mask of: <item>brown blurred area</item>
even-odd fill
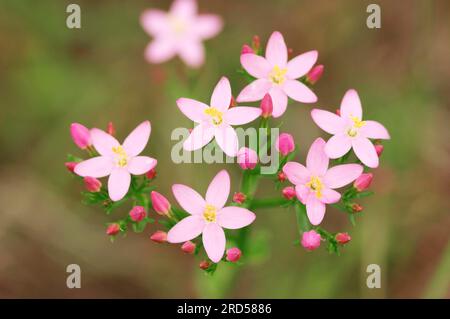
[[[390,131],[392,139],[386,142],[380,167],[374,171],[374,196],[360,201],[366,209],[354,228],[342,213],[329,208],[323,225],[332,231],[348,231],[353,239],[340,256],[329,255],[324,249],[309,254],[292,243],[297,237],[294,212],[280,209],[259,210],[251,234],[267,239],[269,254],[244,266],[227,297],[260,298],[450,298],[450,182],[449,114],[450,110],[450,1],[376,1],[381,7],[382,29],[366,28],[367,6],[373,1],[301,1],[297,0],[263,1],[199,1],[200,11],[221,14],[226,24],[220,36],[206,42],[207,56],[205,65],[198,71],[186,71],[177,59],[163,65],[150,65],[143,59],[143,50],[150,39],[139,26],[139,15],[146,8],[167,8],[170,1],[23,1],[5,0],[0,3],[0,150],[0,297],[87,298],[174,298],[219,297],[223,288],[220,278],[210,279],[197,269],[197,262],[176,248],[153,243],[147,237],[157,226],[151,226],[142,234],[130,233],[112,244],[105,234],[105,224],[124,211],[107,216],[99,209],[83,205],[80,201],[81,186],[65,169],[66,154],[82,155],[70,139],[69,124],[76,121],[91,127],[106,127],[109,120],[114,122],[120,140],[140,122],[148,118],[152,123],[152,134],[145,153],[158,159],[158,190],[173,200],[169,187],[174,183],[187,183],[202,193],[218,169],[226,167],[232,175],[232,192],[238,190],[240,172],[237,165],[174,164],[170,159],[172,129],[192,125],[176,108],[175,99],[184,96],[206,101],[221,75],[229,76],[236,95],[245,83],[238,73],[240,47],[258,33],[264,45],[273,30],[281,31],[295,54],[317,48],[320,63],[325,65],[325,74],[315,88],[320,101],[314,106],[335,111],[346,89],[356,88],[361,96],[365,117],[382,122]],[[286,113],[277,123],[283,123],[282,130],[293,134],[300,149],[299,161],[303,161],[308,147],[317,136],[329,137],[310,120],[310,106],[291,102]],[[82,11],[82,29],[72,31],[65,26],[66,5],[78,2]],[[381,289],[368,289],[366,285],[366,266],[378,263],[383,271]],[[82,289],[66,288],[66,266],[77,263],[82,268]],[[263,183],[258,194],[267,197],[274,193],[271,183]]]

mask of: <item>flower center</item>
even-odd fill
[[[323,183],[322,182],[320,178],[315,176],[312,176],[310,180],[306,185],[308,187],[313,191],[316,193],[316,197],[319,198],[323,197],[322,196]]]
[[[215,222],[217,214],[216,209],[213,205],[207,204],[204,210],[203,214],[203,218],[204,218],[206,222]]]
[[[355,137],[358,133],[359,129],[365,125],[366,123],[357,117],[353,116],[350,116],[350,118],[353,122],[353,126],[348,129],[347,132],[348,136],[353,137]]]
[[[112,147],[113,154],[114,152],[116,155],[116,165],[120,167],[124,167],[127,165],[128,161],[128,157],[125,151],[122,146]]]
[[[278,65],[275,65],[271,72],[269,74],[269,79],[275,84],[280,85],[284,83],[286,78],[285,77],[285,76],[287,72],[287,68],[285,68],[281,69]]]
[[[213,107],[209,107],[204,110],[204,113],[209,116],[210,116],[214,125],[220,125],[223,121],[223,113],[218,110],[217,108]]]
[[[169,17],[169,22],[170,26],[174,33],[179,35],[184,33],[186,29],[186,22],[182,19],[176,16],[173,16],[173,15]]]

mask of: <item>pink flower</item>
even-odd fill
[[[152,205],[154,209],[159,215],[166,216],[170,213],[171,206],[168,200],[161,194],[155,191],[152,191],[151,194]]]
[[[280,32],[274,32],[269,39],[266,49],[265,58],[251,53],[242,54],[240,58],[243,68],[251,75],[257,79],[245,87],[240,93],[237,99],[238,102],[245,102],[258,101],[262,99],[267,92],[271,95],[273,102],[273,117],[279,117],[285,112],[288,102],[288,96],[297,101],[305,103],[313,103],[317,101],[316,95],[305,85],[296,79],[306,75],[316,62],[318,55],[317,51],[309,51],[294,58],[288,62],[288,51],[283,37]]]
[[[249,169],[251,170],[255,168],[257,164],[258,160],[258,156],[256,152],[252,149],[245,147],[243,147],[238,151],[237,156],[237,161],[240,167],[245,170]]]
[[[196,244],[190,241],[186,241],[181,247],[181,249],[184,253],[188,254],[192,254],[194,253],[196,248]]]
[[[171,6],[169,12],[153,9],[144,11],[140,20],[142,26],[145,31],[155,39],[146,47],[145,56],[148,61],[152,63],[162,63],[172,58],[177,55],[190,67],[196,68],[200,66],[204,63],[204,48],[202,42],[215,36],[221,31],[223,23],[219,16],[210,14],[203,14],[199,15],[197,11],[197,2],[194,0],[175,0]]]
[[[157,243],[163,243],[167,241],[167,233],[163,231],[159,230],[158,230],[150,236],[150,239],[153,241]]]
[[[137,175],[144,174],[153,168],[158,163],[155,159],[145,156],[138,156],[144,149],[148,141],[151,130],[151,126],[149,120],[142,123],[129,134],[122,145],[112,136],[101,130],[95,128],[91,130],[91,136],[93,144],[100,156],[92,158],[77,164],[74,171],[78,175],[83,176],[89,176],[98,178],[108,176],[109,174],[108,186],[108,190],[111,200],[117,201],[123,198],[128,191],[131,180],[130,174]]]
[[[201,148],[208,143],[215,137],[216,141],[219,146],[227,155],[232,157],[236,156],[238,149],[238,137],[231,125],[242,125],[251,122],[261,115],[261,109],[254,107],[235,107],[229,108],[232,95],[229,80],[223,76],[216,86],[211,97],[210,106],[198,101],[186,98],[181,98],[177,100],[178,107],[187,117],[198,124],[192,131],[190,135],[185,141],[183,145],[184,149],[190,151],[196,150]]]
[[[292,186],[288,186],[283,189],[282,192],[283,197],[289,200],[293,199],[296,195],[296,191],[295,190]]]
[[[360,193],[370,187],[371,184],[373,179],[373,174],[371,173],[363,173],[356,179],[353,185]]]
[[[129,214],[130,218],[135,222],[139,222],[143,220],[146,216],[146,214],[145,210],[143,206],[135,206],[130,210]]]
[[[235,247],[228,249],[226,252],[226,260],[230,261],[231,262],[237,262],[241,257],[242,253],[240,249],[236,247]]]
[[[71,135],[74,142],[78,147],[82,149],[86,149],[87,147],[91,146],[92,143],[89,129],[82,125],[83,124],[76,123],[72,123],[70,129]]]
[[[209,258],[216,263],[220,261],[225,251],[226,240],[223,228],[230,229],[238,229],[247,226],[253,222],[255,218],[255,214],[245,208],[233,206],[224,207],[230,192],[230,178],[228,172],[222,169],[214,178],[208,187],[205,199],[194,190],[187,186],[179,184],[173,185],[172,189],[175,197],[182,208],[191,215],[178,222],[169,232],[167,238],[170,243],[178,243],[190,240],[202,234],[203,245]]]
[[[276,141],[276,145],[275,145],[278,152],[280,152],[284,157],[293,151],[294,151],[295,147],[295,143],[293,138],[291,134],[285,133],[281,133],[283,134],[280,134]]]
[[[107,228],[106,233],[109,236],[114,236],[120,232],[120,225],[116,223],[111,223],[113,224],[109,224]]]
[[[362,109],[359,97],[355,90],[348,90],[345,95],[341,103],[340,110],[340,116],[327,111],[317,109],[313,109],[311,113],[313,119],[318,126],[328,133],[335,135],[329,139],[324,150],[328,156],[333,159],[341,157],[347,153],[352,148],[362,163],[369,167],[374,168],[378,167],[379,161],[376,149],[368,138],[381,139],[390,139],[389,134],[385,127],[376,121],[362,121]]]
[[[326,204],[337,203],[340,199],[341,195],[333,189],[342,187],[354,181],[363,172],[363,166],[358,164],[349,164],[339,165],[328,169],[329,159],[325,153],[325,142],[321,137],[314,141],[309,150],[306,161],[306,167],[296,162],[289,162],[284,165],[283,170],[289,179],[295,186],[297,198],[306,206],[307,214],[310,221],[313,225],[319,225],[323,219],[326,208]]]
[[[85,177],[84,178],[84,182],[86,189],[90,192],[99,192],[102,186],[102,183],[97,179],[93,177],[87,176]]]
[[[304,232],[302,236],[301,245],[306,249],[310,251],[317,249],[320,246],[321,242],[321,236],[314,230],[310,230],[312,231]]]

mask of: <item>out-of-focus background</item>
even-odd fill
[[[386,143],[380,167],[374,171],[373,196],[360,202],[366,209],[353,228],[344,215],[329,207],[324,226],[332,231],[348,231],[353,238],[340,257],[328,254],[324,248],[309,254],[293,243],[297,235],[294,212],[275,209],[257,210],[257,222],[252,227],[253,236],[266,239],[268,252],[243,267],[227,297],[269,298],[450,297],[449,132],[450,76],[450,3],[446,1],[376,1],[381,6],[382,28],[370,30],[366,26],[368,1],[309,1],[291,0],[199,1],[200,12],[220,14],[226,23],[220,36],[206,42],[207,54],[205,65],[198,71],[187,70],[177,59],[162,65],[150,65],[143,59],[143,51],[150,39],[139,24],[140,13],[147,8],[169,8],[169,1],[31,1],[1,0],[0,8],[0,297],[136,297],[140,298],[189,297],[216,297],[224,288],[219,278],[212,281],[198,269],[198,262],[175,247],[153,243],[147,237],[157,227],[152,225],[142,234],[130,233],[112,244],[105,234],[105,223],[114,221],[115,215],[107,216],[99,209],[85,206],[80,201],[81,186],[64,167],[67,153],[82,155],[72,142],[69,132],[69,123],[80,122],[89,127],[104,127],[113,120],[120,140],[144,118],[152,121],[152,135],[145,153],[158,159],[158,190],[173,200],[169,190],[172,183],[187,183],[202,193],[218,169],[226,167],[232,175],[232,191],[238,191],[239,173],[238,165],[173,164],[170,159],[172,129],[192,125],[176,106],[175,99],[184,96],[207,101],[215,84],[222,75],[229,76],[236,95],[246,82],[237,72],[241,46],[258,33],[263,46],[274,29],[281,31],[294,55],[313,49],[319,50],[319,63],[325,64],[325,73],[314,89],[320,99],[316,106],[330,110],[337,109],[345,90],[356,88],[361,97],[366,118],[380,121],[389,129],[392,139]],[[310,120],[310,106],[291,102],[286,113],[277,123],[283,122],[282,130],[293,134],[300,149],[298,160],[303,161],[308,147],[317,136],[329,137]],[[66,6],[72,2],[81,5],[82,29],[66,28]],[[66,288],[66,267],[70,264],[80,264],[82,271],[82,289]],[[382,271],[381,289],[368,289],[366,285],[366,266],[379,263]],[[273,193],[273,186],[269,182],[260,189],[260,195]]]

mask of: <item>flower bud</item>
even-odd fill
[[[109,224],[106,231],[106,234],[110,236],[113,236],[119,233],[120,231],[120,225],[117,223],[111,223],[113,224]]]
[[[228,249],[226,252],[226,260],[230,261],[231,262],[236,262],[240,259],[242,254],[240,249],[236,247],[235,247]]]
[[[70,129],[72,138],[74,142],[78,147],[82,149],[86,149],[87,147],[91,146],[91,139],[89,129],[82,125],[78,123],[72,123]]]
[[[258,157],[256,152],[249,148],[243,147],[238,151],[237,156],[237,161],[240,167],[245,170],[249,169],[251,170],[255,168],[257,164],[258,160]]]
[[[237,106],[236,100],[235,100],[234,96],[231,96],[230,105],[229,107],[231,108]]]
[[[375,147],[376,152],[378,156],[379,157],[380,157],[384,149],[384,146],[381,144],[376,144]]]
[[[273,111],[273,102],[271,97],[269,93],[267,93],[263,98],[260,104],[260,109],[261,107],[262,112],[261,116],[264,118],[267,118],[271,116]]]
[[[352,204],[352,209],[354,213],[358,213],[363,211],[363,207],[359,204],[356,203]]]
[[[107,133],[111,135],[112,136],[113,136],[117,133],[116,132],[115,128],[112,122],[109,122],[107,126]]]
[[[93,177],[86,176],[84,179],[85,188],[90,192],[98,192],[101,190],[102,184],[99,180]]]
[[[340,244],[343,245],[347,243],[351,240],[351,236],[347,233],[337,233],[335,237],[336,241]]]
[[[181,249],[184,253],[188,254],[192,254],[194,253],[196,248],[196,244],[190,241],[186,241],[181,247]]]
[[[340,109],[336,109],[335,113],[339,116],[341,115]]]
[[[290,186],[286,187],[282,190],[283,197],[289,200],[292,200],[296,195],[296,193],[294,187]]]
[[[160,215],[165,216],[169,215],[171,207],[170,203],[169,202],[164,196],[159,193],[155,191],[152,191],[151,194],[152,205],[154,210]]]
[[[359,191],[357,192],[361,192],[365,190],[370,187],[371,183],[373,179],[373,174],[371,173],[363,173],[357,178],[353,184],[354,188],[355,188]]]
[[[311,84],[315,84],[322,76],[323,75],[324,67],[323,65],[316,65],[307,73],[306,77],[307,81]]]
[[[203,270],[207,270],[210,266],[210,263],[208,261],[204,260],[199,263],[199,268]]]
[[[150,239],[155,242],[158,243],[163,243],[167,241],[167,233],[163,231],[158,230],[150,236]]]
[[[290,153],[295,149],[295,145],[293,137],[289,134],[287,133],[284,133],[280,134],[276,142],[276,147],[277,151],[281,153],[284,157]]]
[[[146,214],[145,210],[143,206],[135,206],[130,210],[129,214],[131,219],[135,222],[139,222],[143,220],[146,216]]]
[[[154,168],[152,169],[146,173],[146,177],[149,179],[153,179],[155,178],[157,174],[155,169]]]
[[[304,232],[302,237],[301,244],[305,249],[311,251],[316,249],[320,246],[321,242],[321,236],[314,230],[310,230],[312,231]]]
[[[282,171],[280,171],[277,176],[277,177],[280,182],[284,182],[287,178],[286,174]]]
[[[258,35],[254,35],[252,39],[252,45],[253,51],[257,52],[259,50],[260,46],[260,37]]]
[[[242,204],[244,203],[246,199],[246,195],[241,192],[236,192],[235,194],[234,192],[233,198],[233,202],[237,203],[238,204]]]
[[[253,49],[249,46],[246,44],[245,43],[242,47],[241,51],[241,55],[250,53],[254,53]]]
[[[66,162],[65,165],[68,171],[73,173],[75,168],[78,163],[76,162]]]

